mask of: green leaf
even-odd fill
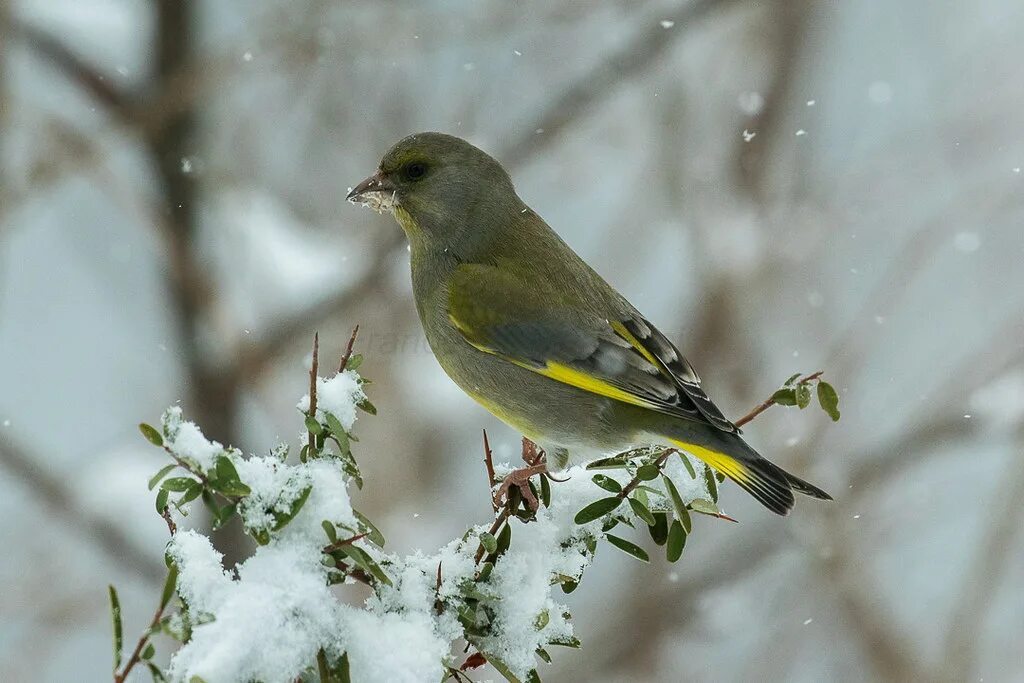
[[[699,513],[711,515],[718,515],[720,512],[716,504],[711,501],[703,499],[696,499],[691,501],[689,505],[690,509]]]
[[[375,561],[363,550],[355,545],[347,545],[344,549],[345,554],[355,562],[358,566],[381,582],[389,586],[393,585],[392,581],[386,574],[376,561]]]
[[[148,482],[148,489],[153,490],[160,481],[171,471],[178,465],[175,462],[160,469]]]
[[[619,507],[623,500],[617,496],[613,496],[598,500],[586,506],[576,514],[574,520],[576,524],[580,525],[585,524],[600,518],[610,513]]]
[[[221,528],[229,522],[235,515],[237,507],[237,503],[231,503],[220,508],[214,518],[212,529],[217,530]]]
[[[568,594],[573,592],[578,586],[578,581],[564,581],[560,584],[562,589],[563,593]]]
[[[635,515],[640,518],[649,526],[654,526],[656,523],[653,513],[641,502],[635,498],[629,498],[628,500],[631,508]]]
[[[497,549],[497,540],[490,532],[482,532],[479,536],[481,544],[487,553],[494,553]]]
[[[658,477],[660,473],[659,468],[651,463],[647,463],[638,468],[636,476],[643,481],[650,481]]]
[[[820,406],[829,416],[834,421],[840,420],[840,412],[838,408],[839,398],[835,388],[827,382],[823,381],[819,381],[817,387],[817,395]]]
[[[184,492],[196,482],[196,480],[189,477],[174,477],[163,481],[160,488],[165,491],[178,492]]]
[[[199,482],[194,482],[183,494],[175,504],[175,507],[179,509],[184,505],[191,502],[200,496],[203,490],[203,485]]]
[[[612,545],[616,547],[637,559],[644,562],[649,562],[649,556],[642,548],[623,538],[608,533],[605,537]]]
[[[788,387],[792,386],[795,381],[803,374],[798,372],[792,375],[784,382],[783,386]]]
[[[705,484],[713,502],[717,503],[718,499],[718,489],[716,480],[713,472],[710,466],[705,465],[704,472]]]
[[[546,627],[550,620],[550,615],[548,610],[544,608],[538,615],[535,620],[534,626],[536,631],[541,631]]]
[[[226,495],[233,496],[245,496],[251,494],[251,489],[241,481],[236,468],[230,458],[225,455],[221,455],[217,458],[215,467],[216,477],[216,481],[211,481],[211,485],[217,490]]]
[[[592,480],[596,485],[605,490],[613,493],[617,493],[621,492],[622,488],[618,481],[605,475],[599,474],[593,477]]]
[[[154,645],[150,641],[140,655],[140,658],[145,661],[151,659],[155,654],[155,649]]]
[[[670,478],[663,476],[663,482],[668,493],[676,518],[683,526],[686,531],[689,532],[691,525],[690,515],[676,487]]]
[[[536,669],[531,669],[528,673],[525,683],[542,683],[540,676]]]
[[[786,406],[793,406],[797,405],[796,390],[791,387],[782,387],[771,396],[775,403]]]
[[[686,542],[687,534],[679,520],[674,520],[668,532],[668,539],[666,549],[666,556],[669,562],[676,562],[680,557]]]
[[[348,655],[346,650],[342,655],[338,662],[332,669],[332,673],[336,679],[336,683],[351,683],[350,665]]]
[[[357,510],[353,509],[353,513],[362,526],[364,531],[368,532],[367,539],[379,547],[385,546],[385,537],[370,520]]]
[[[146,423],[140,423],[138,427],[143,436],[151,443],[156,446],[161,447],[164,445],[163,437],[158,430]]]
[[[590,463],[586,467],[587,470],[609,469],[623,469],[627,467],[627,460],[620,456],[615,456],[596,460]]]
[[[280,512],[274,511],[273,515],[275,520],[272,531],[278,531],[283,528],[295,517],[305,504],[312,490],[311,485],[304,488],[296,498],[292,502],[287,512]]]
[[[581,647],[581,642],[574,636],[570,636],[568,637],[558,638],[550,640],[548,644],[578,649]]]
[[[552,659],[549,653],[542,647],[537,647],[536,653],[545,663],[550,664],[552,663]]]
[[[795,394],[797,405],[801,410],[805,408],[810,404],[811,398],[811,391],[810,386],[806,383],[797,385],[795,389]]]
[[[161,670],[154,663],[150,661],[146,661],[146,664],[150,672],[153,682],[154,683],[166,683],[166,678]]]
[[[357,404],[357,408],[371,415],[377,415],[377,410],[373,403],[367,398],[365,398],[358,403]]]
[[[178,576],[178,570],[177,565],[172,564],[169,569],[161,595],[160,608],[163,609],[167,606],[175,594],[176,584]]]
[[[523,683],[511,671],[507,665],[503,661],[485,653],[488,663],[510,683]]]
[[[304,419],[304,424],[308,432],[317,436],[323,434],[324,430],[323,426],[311,415],[307,415]]]
[[[678,454],[690,476],[696,481],[697,476],[696,472],[688,456],[684,453],[680,451],[677,451]]]
[[[165,489],[161,489],[156,496],[155,506],[158,514],[163,515],[164,510],[167,506],[169,496],[169,492]]]
[[[503,554],[509,549],[511,540],[511,527],[507,522],[497,536],[498,547],[495,554],[499,556]]]
[[[549,479],[546,475],[541,475],[541,501],[546,508],[551,506],[551,489]]]
[[[350,356],[345,366],[345,370],[357,370],[362,364],[364,360],[364,356],[360,353],[356,353]]]
[[[668,515],[663,512],[654,513],[655,524],[648,527],[652,540],[658,545],[663,545],[666,543],[668,531]]]
[[[338,540],[335,525],[327,520],[323,520],[321,525],[327,535],[328,539],[331,544],[336,543]]]
[[[121,664],[123,647],[123,629],[121,608],[117,592],[113,585],[108,586],[111,608],[111,612],[113,632],[113,671],[116,673]]]

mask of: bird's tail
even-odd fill
[[[675,438],[668,437],[673,445],[697,457],[719,472],[734,481],[771,511],[785,516],[794,507],[794,492],[824,500],[832,500],[831,496],[819,488],[789,473],[761,456],[738,436],[723,434],[715,445],[702,445]]]

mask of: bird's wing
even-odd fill
[[[639,315],[603,317],[560,305],[497,268],[476,264],[466,264],[457,269],[449,283],[448,312],[450,321],[471,346],[552,379],[613,399],[708,424],[733,433],[736,429],[707,398],[693,369],[665,337]]]

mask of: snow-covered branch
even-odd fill
[[[351,354],[351,342],[337,374],[319,378],[316,345],[309,393],[296,404],[305,428],[297,458],[289,459],[289,446],[280,443],[265,456],[248,455],[210,440],[176,406],[165,411],[160,428],[140,426],[147,439],[164,450],[172,461],[152,478],[157,511],[166,517],[171,537],[165,553],[170,573],[155,617],[123,665],[120,611],[114,588],[115,682],[121,683],[135,666],[147,666],[156,680],[216,683],[316,681],[470,681],[470,671],[488,662],[509,681],[539,681],[538,661],[551,661],[552,647],[579,647],[570,612],[558,597],[576,589],[603,542],[646,562],[650,556],[620,529],[645,529],[673,563],[681,556],[696,513],[726,518],[717,507],[718,478],[702,462],[682,452],[660,448],[638,450],[568,470],[557,480],[545,475],[528,485],[541,504],[534,511],[514,490],[489,523],[476,525],[437,551],[403,556],[386,551],[383,534],[350,503],[350,487],[363,485],[352,447],[358,413],[375,414],[358,371],[362,358]],[[228,572],[207,536],[171,518],[186,515],[199,500],[207,507],[217,529],[237,517],[258,546],[249,558]],[[802,405],[818,375],[789,380],[769,401]],[[156,665],[151,636],[162,631],[180,643],[165,670]],[[339,601],[332,587],[357,583],[368,585],[372,593],[360,609]],[[492,486],[512,467],[493,463],[485,440],[485,457]],[[535,462],[540,454],[524,440],[524,459]]]

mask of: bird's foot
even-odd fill
[[[504,505],[512,489],[517,488],[521,494],[523,500],[531,512],[536,512],[540,504],[530,486],[529,479],[535,475],[547,473],[547,464],[541,461],[523,468],[514,470],[505,477],[495,494],[495,503],[499,508]]]

